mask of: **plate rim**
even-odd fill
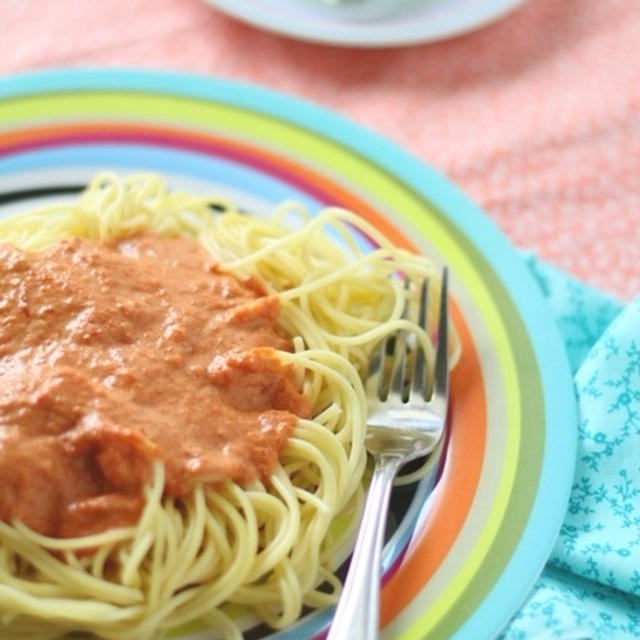
[[[302,21],[292,21],[276,12],[266,12],[261,8],[256,9],[250,0],[204,0],[209,5],[227,15],[256,28],[291,38],[319,44],[365,48],[376,47],[397,47],[436,42],[456,37],[484,27],[499,20],[524,4],[528,0],[492,0],[489,10],[482,4],[470,0],[470,10],[462,17],[457,20],[432,21],[415,19],[401,24],[386,28],[380,24],[385,19],[358,21],[351,19],[342,20],[337,18],[325,26],[320,26],[312,20]],[[408,17],[420,7],[408,7],[405,11]],[[447,0],[434,0],[445,4]],[[283,0],[285,8],[289,0]],[[314,14],[309,9],[310,17]]]

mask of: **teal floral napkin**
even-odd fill
[[[566,517],[548,563],[526,602],[502,635],[502,640],[540,640],[544,639],[587,640],[640,638],[640,296],[626,306],[527,254],[524,259],[546,297],[564,339],[572,368],[579,411],[577,467]]]

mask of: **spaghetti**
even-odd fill
[[[434,268],[427,259],[394,247],[372,227],[350,212],[330,207],[314,218],[296,203],[283,204],[267,219],[239,212],[229,201],[168,190],[160,177],[146,173],[123,179],[107,173],[96,176],[75,204],[45,207],[0,222],[0,239],[28,250],[40,250],[72,235],[107,243],[145,230],[169,236],[182,234],[195,238],[220,262],[223,269],[241,278],[255,278],[281,303],[280,330],[293,340],[294,352],[278,351],[280,362],[295,367],[311,409],[311,418],[299,418],[272,474],[267,480],[256,479],[241,485],[229,480],[214,487],[201,482],[187,496],[176,498],[165,494],[165,465],[155,462],[152,479],[144,489],[144,509],[136,524],[73,538],[58,538],[40,534],[18,521],[0,522],[0,638],[53,638],[78,630],[115,640],[154,638],[182,625],[214,627],[226,640],[240,639],[247,615],[280,629],[297,620],[304,607],[320,608],[335,602],[340,585],[334,573],[362,502],[362,481],[366,460],[364,441],[367,405],[363,382],[372,349],[387,334],[401,328],[411,329],[431,357],[430,341],[424,331],[402,316],[408,292],[393,275],[401,271],[411,277],[434,277]],[[357,237],[370,238],[378,248],[362,247]]]

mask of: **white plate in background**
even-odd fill
[[[394,0],[371,0],[371,6],[364,0],[362,4],[355,2],[342,6],[331,7],[320,0],[204,0],[226,14],[257,27],[299,39],[327,44],[364,47],[398,46],[435,41],[456,36],[481,27],[499,19],[522,4],[525,0],[395,0],[398,5],[398,10],[388,9]]]

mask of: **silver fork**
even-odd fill
[[[381,347],[379,357],[372,359],[368,387],[375,386],[379,401],[378,406],[369,416],[367,423],[366,446],[375,464],[357,539],[345,585],[328,635],[326,640],[372,640],[378,637],[381,559],[390,495],[394,479],[400,468],[408,462],[431,453],[439,443],[444,433],[448,402],[449,375],[448,358],[448,276],[446,266],[443,270],[437,327],[436,350],[432,385],[428,381],[427,360],[424,350],[403,331],[391,337],[395,344],[392,355],[388,354],[388,338]],[[420,284],[420,299],[418,313],[418,324],[427,330],[428,279]],[[408,317],[410,310],[407,302],[403,316]],[[405,289],[411,284],[405,279]],[[390,369],[390,378],[384,372]]]

